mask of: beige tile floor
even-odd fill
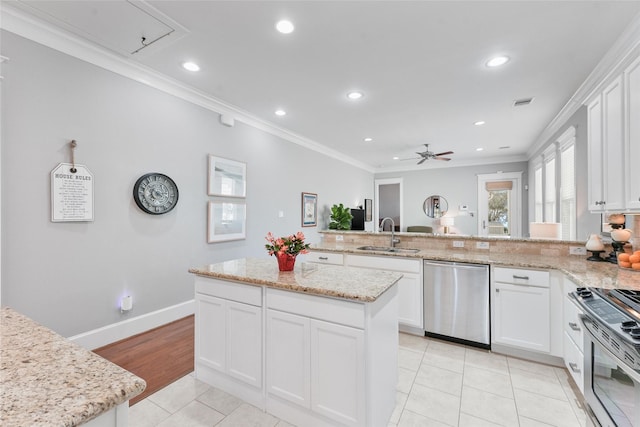
[[[567,372],[563,369],[521,360],[443,341],[400,334],[397,398],[397,405],[388,425],[400,427],[427,426],[454,426],[467,427],[508,426],[532,427],[549,426],[568,427],[585,425],[585,416],[569,383]],[[157,426],[286,427],[290,425],[236,398],[196,380],[193,375],[188,375],[131,407],[129,419],[131,427]]]

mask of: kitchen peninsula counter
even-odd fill
[[[114,422],[99,425],[118,425],[118,419],[126,421],[127,401],[145,391],[146,384],[144,380],[70,341],[10,308],[4,306],[0,311],[0,423],[3,427],[24,426],[78,426],[102,416],[109,417]],[[123,405],[124,416],[114,414],[119,405]]]
[[[494,266],[523,268],[554,269],[565,274],[577,284],[586,287],[598,287],[610,289],[617,288],[640,290],[640,272],[620,269],[614,263],[586,261],[586,256],[568,255],[533,255],[529,253],[522,253],[516,246],[512,252],[494,252],[490,250],[452,250],[422,248],[416,253],[393,253],[356,249],[364,245],[360,243],[338,243],[327,242],[312,246],[311,251],[331,252],[375,256],[389,256],[469,263],[486,264]]]

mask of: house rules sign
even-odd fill
[[[60,163],[51,172],[51,222],[73,222],[94,221],[93,180],[93,176],[89,170],[83,165],[70,163]]]

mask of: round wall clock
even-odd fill
[[[176,206],[178,199],[178,188],[174,181],[169,177],[163,174],[157,173],[147,173],[139,178],[136,182],[133,188],[133,197],[138,207],[145,212],[149,214],[158,215],[166,213],[170,211]]]

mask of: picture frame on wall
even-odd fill
[[[217,200],[208,202],[207,224],[207,242],[211,243],[236,240],[241,240],[246,238],[246,202],[238,200],[229,199],[227,200]]]
[[[312,227],[317,226],[317,194],[313,193],[308,193],[302,192],[302,227]]]
[[[246,163],[220,157],[209,155],[208,170],[208,196],[214,196],[233,197],[242,198],[246,197]]]
[[[372,199],[364,199],[364,208],[365,222],[370,222],[373,220],[372,217],[372,211],[373,207],[372,203]]]

